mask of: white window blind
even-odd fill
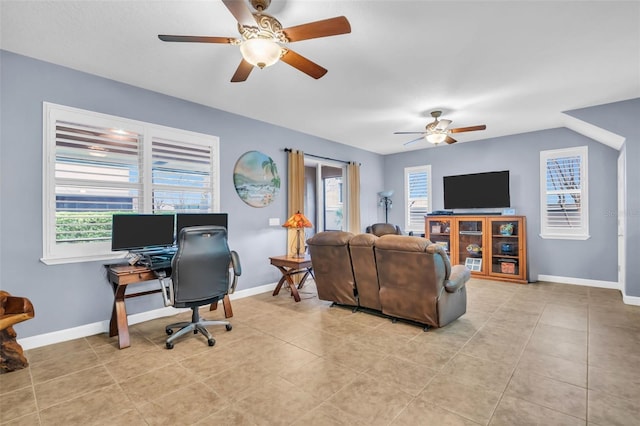
[[[219,210],[218,189],[218,138],[58,105],[44,103],[43,168],[43,263],[58,263],[109,258],[119,255],[111,252],[111,226],[113,213],[149,213],[173,211],[213,212]]]
[[[199,145],[186,142],[154,137],[152,141],[152,168],[153,208],[154,212],[166,210],[195,213],[212,211],[213,165],[213,150],[211,146]]]
[[[135,132],[88,126],[76,123],[58,121],[56,125],[55,138],[55,202],[56,244],[75,244],[88,242],[111,241],[111,217],[114,212],[129,212],[138,210],[141,185],[140,141],[142,136]]]
[[[546,238],[583,239],[589,238],[588,223],[587,164],[587,146],[576,148],[546,151],[542,151],[540,159],[541,167],[541,237]]]
[[[406,213],[405,228],[407,231],[424,232],[425,215],[431,210],[431,174],[430,165],[425,166],[409,167],[404,169],[405,175],[405,199]]]

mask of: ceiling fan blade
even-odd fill
[[[231,44],[235,40],[234,38],[224,37],[197,36],[166,35],[158,35],[159,39],[166,42],[185,42],[208,43],[212,43]]]
[[[345,16],[338,17],[322,20],[283,29],[283,31],[290,42],[294,42],[304,40],[350,33],[351,29],[350,24]]]
[[[421,134],[423,135],[427,133],[425,132],[395,132],[392,134]]]
[[[448,144],[452,144],[458,141],[454,139],[449,136],[448,135],[445,139],[445,142]]]
[[[242,59],[238,67],[231,80],[231,82],[242,82],[246,80],[253,69],[253,65],[243,59]]]
[[[424,137],[421,137],[404,143],[403,145],[407,146],[419,141],[424,140]]]
[[[224,4],[238,22],[240,24],[246,26],[256,26],[256,21],[253,15],[244,0],[222,0]]]
[[[485,130],[486,129],[486,125],[476,125],[478,126],[474,126],[458,128],[450,129],[449,132],[454,133],[466,132],[471,131]]]
[[[288,64],[314,78],[319,79],[327,73],[326,69],[304,57],[293,51],[289,49],[285,49],[286,51],[281,58],[282,61]]]
[[[446,129],[451,123],[453,121],[445,119],[440,119],[442,120],[439,120],[435,127],[435,130],[439,130],[442,131]]]

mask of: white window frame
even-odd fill
[[[588,146],[581,146],[579,147],[540,151],[540,213],[541,237],[547,239],[585,240],[590,238],[589,231],[589,222],[588,183]],[[580,225],[575,227],[550,227],[547,223],[547,195],[552,192],[547,190],[547,161],[556,158],[565,158],[567,157],[580,157]]]
[[[182,141],[191,144],[207,146],[212,151],[211,166],[211,208],[214,213],[220,210],[220,181],[219,138],[215,136],[192,132],[95,112],[44,102],[43,107],[43,249],[41,261],[47,265],[112,259],[124,257],[125,253],[112,251],[110,242],[93,242],[70,244],[56,244],[56,179],[55,175],[56,159],[56,122],[65,121],[94,126],[134,131],[142,135],[142,196],[138,213],[152,213],[152,175],[151,148],[152,138],[157,137]]]
[[[410,198],[409,187],[409,176],[413,173],[426,173],[427,179],[427,205],[425,214],[428,212],[432,211],[432,184],[431,165],[425,165],[421,166],[404,167],[404,215],[405,219],[404,228],[407,232],[411,231],[420,233],[421,235],[424,231],[424,221],[418,226],[410,223],[411,212],[410,205],[414,200]]]

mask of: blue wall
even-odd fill
[[[221,158],[221,211],[229,213],[230,247],[240,254],[244,272],[239,281],[238,290],[277,282],[281,273],[269,264],[268,257],[287,253],[286,232],[282,227],[268,227],[268,218],[280,218],[281,224],[286,219],[287,207],[286,193],[287,181],[285,147],[300,149],[308,153],[345,160],[361,162],[362,223],[376,221],[378,214],[376,194],[382,187],[382,157],[376,154],[204,106],[0,50],[1,81],[0,186],[1,191],[0,218],[0,288],[31,300],[36,310],[35,319],[17,325],[21,338],[103,321],[110,317],[113,297],[112,291],[106,280],[102,261],[46,266],[38,260],[42,257],[42,102],[49,102],[212,135],[220,136]],[[233,170],[236,161],[244,152],[258,149],[273,158],[279,169],[283,188],[273,204],[263,208],[252,208],[238,198],[233,185]],[[132,314],[162,307],[161,297],[139,297],[127,302],[128,313]]]
[[[396,194],[402,194],[404,167],[430,164],[432,173],[433,210],[443,210],[443,176],[503,170],[510,170],[511,207],[516,209],[516,214],[526,216],[529,279],[535,281],[539,275],[546,275],[607,281],[617,281],[617,254],[616,217],[610,213],[616,207],[616,172],[618,151],[564,128],[559,128],[498,138],[461,143],[390,155],[385,157],[385,189],[394,189]],[[589,162],[588,175],[590,232],[591,237],[587,240],[553,240],[540,238],[540,151],[579,146],[587,145]],[[403,210],[394,208],[390,213],[390,222],[404,224]]]
[[[625,238],[626,250],[626,272],[625,276],[626,292],[628,296],[640,297],[640,250],[640,166],[640,126],[638,122],[640,118],[640,98],[634,99],[566,112],[570,115],[624,137],[625,141],[623,147],[626,157],[626,184],[625,211],[617,212],[617,205],[611,210],[616,211],[617,215],[624,216],[626,224],[626,234]]]
[[[230,247],[241,254],[243,269],[239,290],[276,282],[281,274],[268,263],[268,257],[286,252],[286,234],[280,227],[268,227],[268,218],[275,217],[285,220],[286,213],[286,156],[282,148],[289,147],[324,156],[361,162],[361,226],[384,220],[384,212],[377,204],[377,191],[395,189],[394,207],[390,212],[390,221],[403,224],[403,167],[431,163],[434,182],[434,209],[442,208],[442,179],[443,175],[510,169],[512,203],[518,214],[527,215],[529,246],[530,277],[541,274],[617,282],[615,215],[610,215],[616,204],[616,151],[566,129],[556,129],[384,156],[113,81],[0,50],[0,288],[30,299],[36,308],[36,318],[16,326],[21,338],[80,326],[106,320],[110,317],[113,294],[106,281],[102,261],[47,266],[38,261],[42,255],[42,102],[49,102],[219,136],[221,143],[221,210],[229,213]],[[539,150],[589,145],[590,239],[586,241],[542,240],[539,235]],[[257,149],[272,157],[279,168],[283,189],[272,205],[258,209],[247,206],[235,193],[232,176],[236,160],[247,151]],[[587,121],[604,113],[609,119],[601,126],[626,137],[628,188],[638,188],[640,171],[635,166],[640,158],[640,134],[637,126],[638,106],[637,102],[581,113]],[[629,189],[628,198],[627,279],[630,296],[640,296],[639,265],[633,260],[640,258],[639,194]],[[160,298],[144,297],[127,301],[129,314],[161,308]]]

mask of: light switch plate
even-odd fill
[[[269,226],[279,226],[280,224],[280,219],[278,218],[269,218]]]

